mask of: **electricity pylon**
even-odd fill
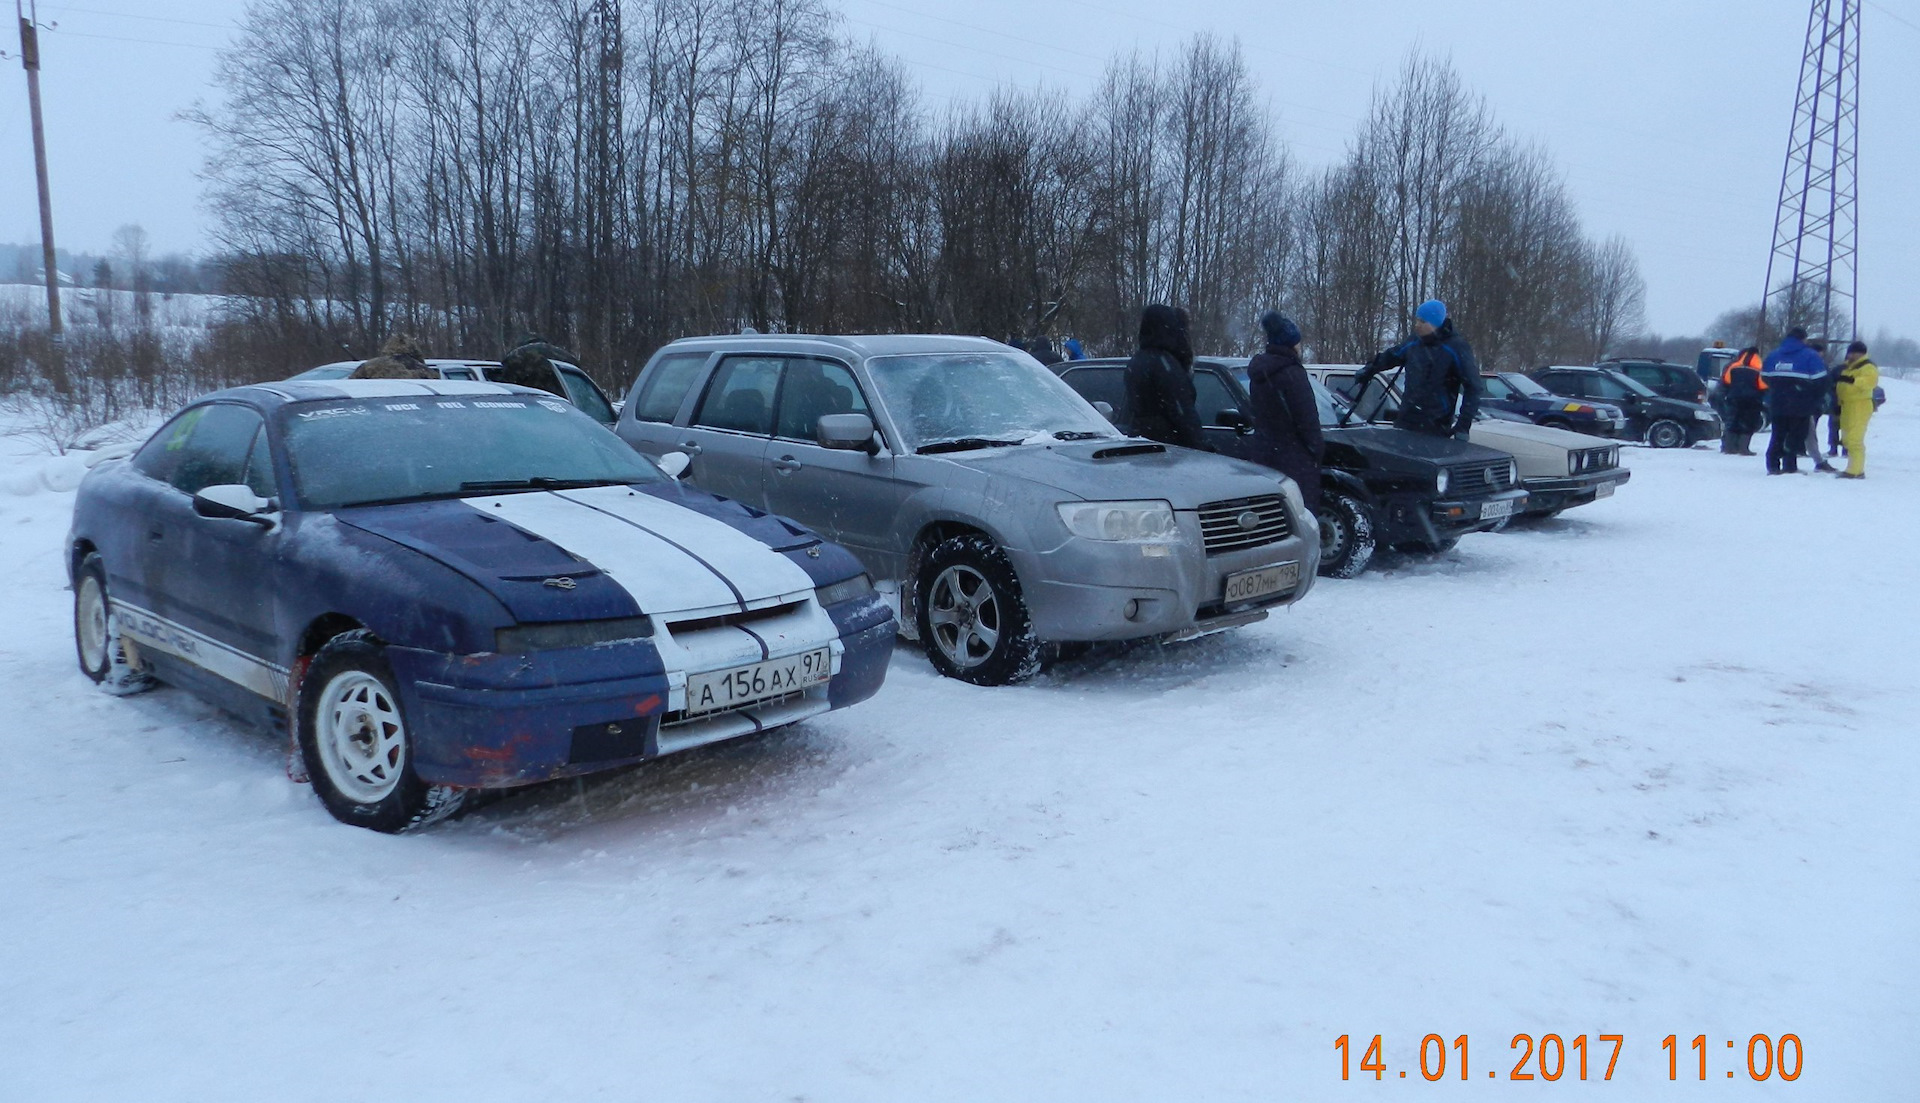
[[[1805,326],[1811,334],[1832,338],[1853,337],[1857,324],[1857,190],[1861,0],[1814,0],[1811,8],[1796,104],[1783,174],[1767,278],[1762,326],[1770,320],[1784,327]]]

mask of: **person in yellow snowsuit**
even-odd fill
[[[1840,426],[1841,440],[1848,457],[1847,467],[1840,477],[1860,480],[1865,477],[1866,450],[1864,441],[1868,422],[1874,411],[1873,395],[1878,383],[1878,368],[1868,357],[1868,348],[1863,342],[1855,341],[1847,348],[1847,357],[1837,378],[1836,391],[1840,408]]]

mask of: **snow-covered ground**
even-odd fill
[[[523,792],[418,836],[391,838],[338,826],[283,772],[284,750],[173,689],[119,701],[96,693],[74,668],[59,551],[72,494],[46,488],[42,457],[12,458],[0,495],[0,559],[9,569],[0,675],[0,1099],[27,1100],[1187,1101],[1503,1097],[1541,1092],[1508,1080],[1514,1034],[1625,1035],[1611,1085],[1545,1089],[1583,1098],[1914,1100],[1920,1038],[1920,679],[1920,385],[1889,383],[1866,483],[1762,477],[1761,460],[1632,450],[1633,482],[1616,498],[1526,530],[1467,539],[1454,554],[1321,586],[1303,606],[1246,631],[1077,663],[1021,688],[986,690],[936,678],[918,652],[903,650],[876,701],[767,737],[719,746],[604,779]],[[1804,1039],[1800,1081],[1753,1084],[1743,1062],[1753,1033]],[[1414,1054],[1424,1034],[1470,1035],[1470,1080],[1422,1081]],[[1336,1036],[1385,1036],[1388,1086],[1340,1080]],[[1706,1035],[1710,1084],[1668,1085],[1665,1035],[1679,1035],[1681,1077],[1694,1079],[1693,1036]],[[1595,1041],[1591,1079],[1612,1047]]]

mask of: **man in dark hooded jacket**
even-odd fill
[[[1798,473],[1798,456],[1809,444],[1812,417],[1823,407],[1828,385],[1828,371],[1819,342],[1809,342],[1805,328],[1794,327],[1765,361],[1761,375],[1767,384],[1772,425],[1772,432],[1766,458],[1768,473],[1773,475]],[[1819,460],[1816,446],[1813,458]]]
[[[1265,350],[1251,359],[1249,367],[1249,394],[1253,424],[1251,459],[1277,469],[1297,484],[1308,509],[1317,513],[1320,507],[1320,470],[1325,445],[1315,396],[1298,351],[1302,335],[1295,322],[1271,310],[1258,319],[1267,341]]]
[[[1184,311],[1158,303],[1143,310],[1138,349],[1125,368],[1126,423],[1131,434],[1168,444],[1210,452],[1196,408],[1196,392],[1191,373],[1193,357],[1188,334],[1188,318]]]
[[[1381,372],[1404,367],[1400,381],[1402,396],[1396,427],[1435,436],[1467,439],[1478,409],[1482,391],[1479,367],[1469,344],[1455,332],[1444,303],[1432,299],[1417,307],[1413,339],[1378,354],[1352,382],[1347,393],[1356,399],[1364,394],[1367,384]]]

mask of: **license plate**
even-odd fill
[[[1512,500],[1496,500],[1482,503],[1480,516],[1482,520],[1496,519],[1508,517],[1513,513],[1514,504]]]
[[[1604,498],[1613,495],[1615,491],[1615,484],[1611,482],[1600,483],[1596,488],[1596,498]]]
[[[831,651],[823,647],[803,653],[723,670],[688,675],[686,713],[694,714],[740,706],[764,699],[779,697],[827,682],[831,676]]]
[[[1298,582],[1300,567],[1296,561],[1257,570],[1238,573],[1226,577],[1224,602],[1229,605],[1254,599],[1292,588]]]

